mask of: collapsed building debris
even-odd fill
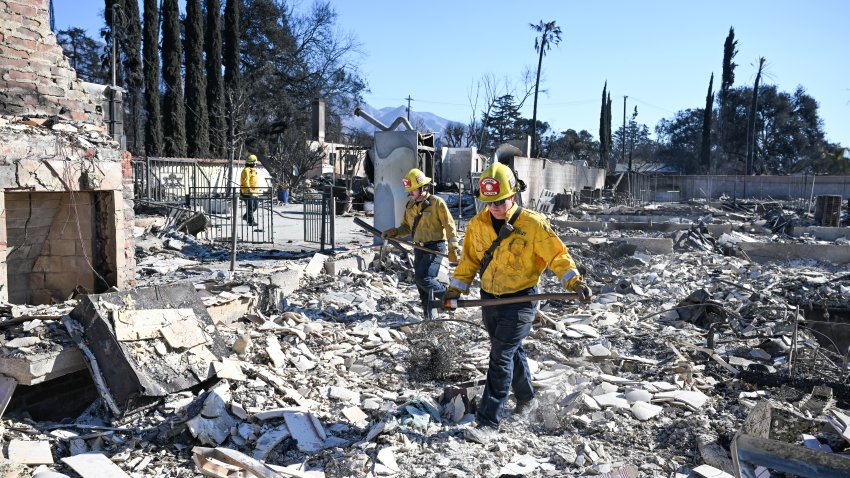
[[[38,48],[27,48],[28,60],[3,64],[19,76],[48,64],[51,74],[3,91],[0,124],[3,184],[0,271],[8,277],[0,292],[0,406],[4,447],[0,470],[5,476],[157,477],[486,476],[714,477],[719,476],[847,476],[850,444],[850,394],[848,390],[850,251],[845,213],[824,193],[813,213],[800,201],[737,199],[635,207],[623,191],[602,191],[604,171],[567,164],[550,164],[511,153],[512,162],[530,184],[523,203],[546,212],[597,294],[592,304],[550,300],[542,304],[525,345],[541,405],[527,417],[508,416],[497,440],[484,447],[462,439],[473,420],[489,360],[488,343],[477,308],[458,309],[430,322],[418,321],[419,304],[408,260],[399,250],[341,246],[324,254],[239,245],[234,258],[241,267],[229,270],[230,253],[204,241],[205,216],[185,210],[162,218],[136,218],[124,201],[132,196],[127,160],[107,133],[46,28],[46,1],[35,7],[4,11],[39,37]],[[376,164],[416,162],[424,155],[433,169],[433,137],[409,129],[398,134],[384,130],[375,150]],[[390,222],[405,198],[378,188],[376,209],[395,211],[377,220]],[[473,197],[460,193],[447,196],[451,210],[473,211]],[[543,292],[563,292],[553,276],[543,277]],[[0,35],[16,38],[6,22]],[[381,187],[399,178],[382,177]]]
[[[138,277],[140,283],[163,284],[163,279],[192,278],[195,284],[153,288],[159,296],[172,287],[180,298],[199,294],[193,305],[154,306],[180,317],[178,311],[205,307],[209,318],[200,329],[217,335],[225,346],[207,376],[195,367],[195,385],[172,388],[148,407],[113,422],[102,404],[82,414],[75,424],[54,430],[50,422],[32,422],[31,433],[13,439],[49,440],[60,459],[75,450],[99,451],[126,474],[227,476],[237,470],[286,476],[553,476],[571,473],[623,476],[713,476],[713,470],[734,474],[730,444],[761,401],[808,394],[816,383],[836,384],[829,407],[806,408],[809,417],[841,424],[849,403],[839,386],[846,379],[845,348],[831,346],[813,331],[827,310],[845,303],[850,293],[850,272],[840,267],[808,261],[797,263],[790,278],[787,263],[757,263],[713,249],[691,246],[663,254],[645,253],[612,239],[581,241],[568,228],[561,233],[599,295],[587,308],[570,302],[548,302],[541,310],[526,346],[542,405],[528,421],[509,418],[498,442],[486,448],[463,441],[461,431],[471,423],[487,362],[487,344],[477,309],[458,309],[445,321],[418,325],[418,302],[405,257],[394,252],[354,254],[358,259],[322,257],[255,260],[253,270],[221,275],[214,271],[148,272]],[[44,307],[20,309],[5,343],[29,330],[64,332],[59,319],[73,309],[87,310],[97,303],[107,324],[122,316],[109,308],[124,309],[130,293],[109,293],[111,300],[83,297],[46,313]],[[835,460],[847,453],[848,443],[810,432],[821,445],[830,444]],[[177,250],[153,246],[143,250],[154,259],[190,257]],[[739,437],[741,459],[756,461],[753,442]],[[68,463],[60,460],[46,466],[71,474]],[[785,436],[788,446],[803,447],[804,437]],[[760,383],[755,377],[789,377],[782,383]],[[12,425],[25,409],[18,408],[3,418]],[[553,278],[546,276],[544,290],[560,291]],[[158,330],[162,346],[180,345]],[[169,238],[141,237],[151,244],[168,242]],[[151,331],[141,327],[132,343]],[[28,313],[41,319],[19,320]]]

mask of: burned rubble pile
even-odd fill
[[[137,477],[318,476],[553,476],[576,475],[651,477],[727,476],[734,474],[732,444],[744,451],[758,439],[782,440],[787,446],[831,456],[831,460],[850,460],[850,392],[847,385],[847,343],[829,339],[850,298],[850,268],[811,260],[757,264],[735,246],[763,231],[759,216],[740,210],[731,232],[719,234],[697,227],[660,233],[583,233],[552,220],[596,294],[591,305],[556,301],[543,304],[525,345],[541,404],[529,418],[506,417],[497,440],[485,446],[463,440],[463,430],[471,425],[487,366],[489,345],[476,308],[441,313],[438,321],[423,322],[408,260],[387,248],[364,268],[328,268],[324,256],[274,258],[243,255],[241,270],[230,274],[220,257],[184,235],[137,230],[137,290],[76,297],[52,306],[4,306],[2,312],[1,374],[16,377],[17,388],[4,384],[4,476],[132,476]],[[86,379],[74,415],[51,416],[20,398],[47,395],[55,378],[17,369],[20,357],[44,356],[54,361],[64,352],[68,371]],[[653,254],[626,239],[653,236],[671,243],[670,253]],[[555,277],[546,274],[541,291],[561,292]],[[704,208],[701,216],[719,218],[729,212]],[[784,416],[783,429],[760,434],[773,423]]]

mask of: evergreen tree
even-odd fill
[[[186,117],[187,151],[189,157],[198,158],[206,158],[209,154],[209,126],[206,99],[206,81],[204,75],[204,69],[203,48],[204,44],[203,17],[200,0],[187,0],[186,5],[185,34],[185,54],[186,72],[185,76],[186,86]]]
[[[225,70],[224,77],[225,101],[227,116],[227,136],[228,158],[232,159],[234,155],[239,131],[238,123],[240,103],[239,98],[241,94],[240,55],[240,40],[241,34],[239,18],[239,5],[241,0],[227,0],[225,8],[224,55],[223,61]]]
[[[138,0],[123,0],[120,7],[122,13],[123,33],[119,38],[119,43],[122,51],[125,86],[127,93],[125,103],[128,107],[125,117],[127,126],[127,149],[135,154],[141,154],[143,143],[141,130],[142,126],[141,112],[143,97],[142,91],[143,81],[143,73],[141,53],[142,34]]]
[[[492,112],[489,117],[488,126],[488,142],[491,150],[495,150],[499,145],[510,140],[516,139],[526,132],[523,127],[523,121],[519,112],[519,107],[515,102],[513,95],[508,94],[497,98]]]
[[[729,94],[734,82],[734,70],[737,65],[733,61],[737,53],[737,42],[734,37],[734,28],[730,27],[727,37],[724,44],[724,51],[720,91],[718,95],[719,109],[719,122],[718,126],[719,136],[719,145],[725,156],[724,160],[728,161],[728,149],[727,132],[730,127],[729,123],[733,118],[731,106],[728,100]]]
[[[72,67],[76,72],[79,79],[83,81],[100,84],[108,84],[109,80],[109,72],[101,62],[100,55],[103,45],[88,36],[82,28],[70,28],[57,32],[57,42],[62,48]]]
[[[712,118],[714,97],[713,88],[713,72],[710,78],[703,117],[703,121],[702,138],[700,152],[700,163],[705,173],[711,173],[711,162],[710,158],[711,148],[711,124]]]
[[[165,86],[162,109],[164,118],[164,154],[171,157],[186,157],[185,111],[184,107],[181,68],[181,61],[182,53],[178,4],[177,0],[162,0],[163,25],[162,48],[163,78]]]
[[[611,124],[612,126],[612,100],[610,91],[608,91],[608,95],[606,111],[606,128],[607,162],[607,166],[608,170],[613,172],[615,169],[616,161],[611,161],[611,154],[613,142],[612,131]]]
[[[209,131],[210,155],[217,158],[223,158],[225,154],[226,136],[225,137],[226,125],[224,111],[224,89],[222,73],[222,44],[221,21],[221,4],[219,0],[206,0],[207,15],[205,48],[206,56],[207,103],[209,118]]]
[[[603,88],[600,111],[599,142],[600,147],[599,152],[599,160],[600,162],[599,167],[603,168],[603,169],[607,167],[607,134],[606,130],[607,124],[606,118],[607,108],[607,81],[606,81]]]
[[[162,154],[162,134],[160,106],[160,67],[158,41],[159,33],[159,15],[157,7],[157,0],[144,0],[144,20],[143,39],[145,99],[146,120],[145,125],[145,155],[150,156],[158,156]]]

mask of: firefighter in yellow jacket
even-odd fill
[[[455,223],[444,200],[428,192],[428,186],[432,180],[419,169],[415,168],[409,171],[402,181],[406,192],[410,197],[400,226],[383,231],[382,238],[387,238],[411,236],[411,241],[420,246],[448,255],[450,262],[457,262],[460,251]],[[414,249],[414,275],[426,319],[434,318],[434,311],[429,304],[429,295],[439,303],[446,289],[437,279],[442,256],[418,249]]]
[[[590,301],[591,291],[581,277],[565,245],[553,231],[545,217],[536,212],[521,208],[515,201],[515,194],[521,191],[517,179],[509,167],[500,163],[495,163],[484,171],[480,178],[479,199],[489,205],[469,222],[465,235],[461,259],[455,270],[444,299],[448,301],[468,292],[475,276],[480,274],[481,299],[512,297],[536,294],[540,277],[547,267],[554,272],[566,288],[579,294],[582,301]],[[500,422],[500,414],[512,388],[517,404],[513,414],[526,417],[537,405],[522,340],[530,333],[538,302],[526,302],[515,304],[482,307],[482,316],[491,344],[486,384],[477,413],[477,427],[465,430],[466,439],[485,444],[495,436]]]
[[[246,213],[241,217],[246,221],[248,225],[256,225],[254,214],[258,205],[259,187],[259,183],[257,170],[255,169],[257,157],[251,153],[248,157],[245,163],[245,167],[242,171],[240,178],[240,195],[246,206]]]

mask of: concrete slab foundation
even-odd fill
[[[607,239],[613,242],[620,241],[636,246],[636,252],[656,254],[667,254],[673,252],[673,240],[669,238],[624,237],[611,237]],[[562,242],[576,244],[589,243],[591,239],[599,239],[590,237],[582,236],[565,235],[561,236]]]
[[[651,232],[670,232],[684,230],[689,230],[694,224],[665,223],[643,222],[620,222],[598,221],[569,221],[554,219],[551,224],[558,227],[575,229],[584,232],[601,232],[611,230],[633,230]],[[731,224],[705,224],[706,227],[712,236],[717,237],[724,233],[729,233],[733,230]]]
[[[763,262],[806,259],[811,259],[834,264],[850,264],[850,246],[829,244],[803,244],[795,243],[791,244],[779,243],[740,243],[739,247],[748,257],[757,262]]]
[[[828,227],[811,226],[807,227],[792,227],[790,234],[795,237],[799,237],[805,234],[807,234],[818,240],[829,241],[834,241],[840,238],[846,238],[850,239],[850,228],[846,227]]]

